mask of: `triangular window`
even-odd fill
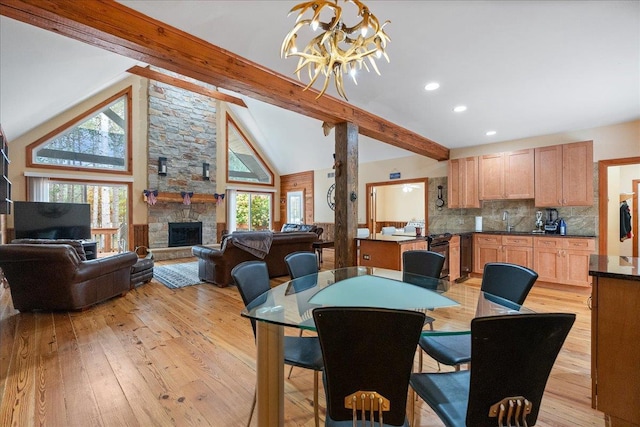
[[[258,184],[272,185],[274,180],[273,174],[254,149],[249,141],[228,114],[226,120],[227,127],[226,131],[227,139],[227,181]]]
[[[128,159],[130,150],[130,107],[131,91],[129,89],[107,100],[103,103],[70,121],[43,138],[35,142],[27,147],[27,158],[31,166],[39,166],[69,168],[83,168],[116,171],[129,171],[130,167]]]

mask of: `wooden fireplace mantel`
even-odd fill
[[[183,203],[183,198],[179,192],[158,192],[156,199],[158,202],[177,203]],[[201,194],[195,193],[191,198],[191,203],[216,203],[217,201],[213,194]],[[147,196],[143,195],[143,200],[147,203]]]

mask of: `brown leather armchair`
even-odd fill
[[[273,233],[273,239],[268,254],[262,259],[234,245],[234,233],[222,237],[221,249],[217,249],[199,245],[192,248],[193,255],[198,258],[200,280],[216,284],[221,287],[225,287],[233,283],[230,271],[237,265],[244,261],[261,260],[267,263],[269,277],[275,277],[288,275],[287,267],[283,258],[290,253],[298,251],[306,251],[313,252],[312,243],[319,239],[315,232],[284,232],[280,233]]]
[[[27,244],[17,243],[13,244],[0,245],[0,265],[10,286],[14,308],[20,311],[45,310],[76,310],[85,308],[118,295],[125,294],[130,288],[131,267],[138,261],[138,256],[132,251],[92,260],[82,260],[74,247],[68,244]]]

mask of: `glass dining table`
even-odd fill
[[[333,270],[328,270],[286,282],[261,295],[242,311],[242,316],[256,320],[257,370],[256,394],[258,426],[284,426],[284,359],[283,354],[284,328],[289,327],[314,331],[313,309],[324,306],[358,306],[416,310],[424,313],[433,320],[433,330],[425,329],[423,334],[445,335],[469,333],[471,320],[476,317],[532,312],[526,308],[496,296],[482,292],[478,288],[444,280],[414,275],[405,275],[400,271],[369,267],[349,267]]]

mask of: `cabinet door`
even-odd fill
[[[533,244],[532,237],[524,236],[514,236],[502,235],[503,253],[503,261],[523,266],[529,268],[533,268]]]
[[[465,159],[453,159],[448,161],[448,174],[447,193],[448,199],[447,203],[449,208],[458,208],[462,207],[461,204],[462,197],[461,164]]]
[[[563,238],[534,237],[534,259],[533,268],[539,275],[538,280],[556,283],[560,283],[565,274],[562,255],[563,247]]]
[[[581,142],[563,145],[563,206],[589,206],[593,205],[593,179],[594,175],[593,166],[593,145],[592,141]]]
[[[461,265],[460,260],[460,235],[456,235],[451,237],[449,248],[449,280],[452,281],[458,279],[460,276]]]
[[[589,286],[591,283],[591,277],[588,273],[589,269],[589,259],[592,252],[588,251],[579,251],[567,249],[563,251],[564,269],[564,279],[563,283],[570,285],[581,286]]]
[[[484,265],[489,262],[497,262],[502,261],[502,251],[501,236],[497,235],[476,234],[474,240],[474,273],[483,273]]]
[[[561,144],[554,146],[537,148],[534,150],[535,154],[535,207],[556,207],[562,205],[562,184],[563,152]]]
[[[460,198],[461,207],[468,208],[479,208],[480,204],[478,182],[479,166],[477,157],[468,157],[463,159],[462,159],[460,168],[461,176],[461,189]]]
[[[504,185],[504,197],[507,199],[534,199],[534,149],[528,149],[504,153],[504,168],[505,172]]]
[[[504,198],[505,191],[504,180],[504,158],[503,153],[484,155],[479,157],[479,196],[480,200],[499,200]]]

